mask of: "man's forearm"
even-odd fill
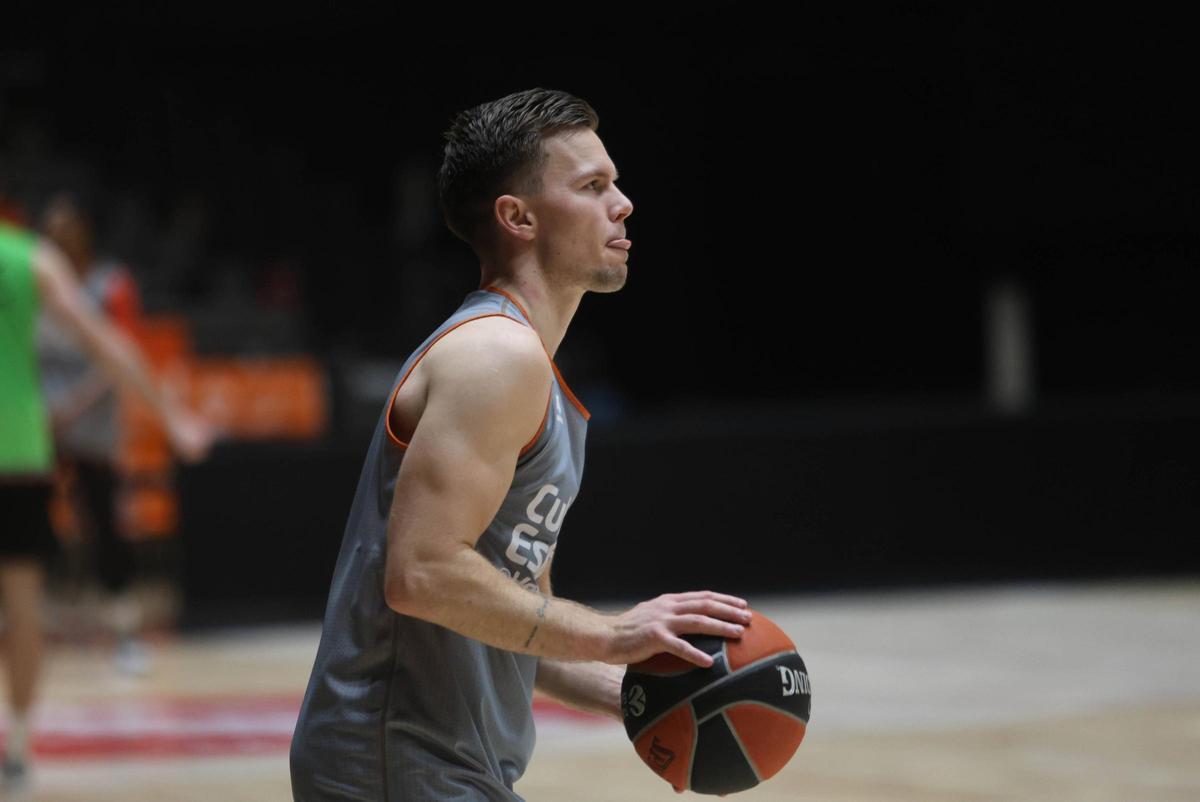
[[[536,688],[547,695],[574,708],[621,720],[620,694],[625,667],[592,661],[584,662],[569,662],[546,658],[540,658],[536,681]]]
[[[420,562],[420,567],[390,568],[384,592],[392,609],[445,627],[466,636],[506,650],[567,661],[605,660],[613,634],[612,617],[571,601],[542,595],[524,588],[498,570],[474,549],[464,546],[451,556]]]

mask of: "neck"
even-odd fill
[[[484,266],[481,287],[499,289],[510,295],[520,304],[551,357],[555,354],[579,305],[583,292],[577,289],[558,288],[547,282],[541,273],[531,271],[499,275],[489,270]]]

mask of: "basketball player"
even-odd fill
[[[140,615],[136,600],[127,595],[133,580],[134,554],[130,543],[119,532],[116,499],[119,478],[117,470],[120,436],[120,409],[115,385],[67,328],[51,314],[39,315],[36,341],[43,393],[53,426],[55,454],[60,471],[68,472],[74,479],[73,505],[91,538],[98,577],[108,596],[117,642],[115,665],[126,674],[143,674],[149,669],[149,653],[136,638]],[[90,303],[125,333],[132,333],[139,313],[138,292],[129,269],[115,260],[99,258],[95,250],[92,214],[75,194],[63,192],[52,197],[42,215],[43,232],[67,258]]]
[[[712,660],[679,636],[690,632],[738,638],[749,617],[744,600],[707,591],[661,596],[614,616],[552,596],[548,574],[565,516],[579,489],[587,414],[551,361],[585,292],[615,292],[625,283],[630,245],[624,228],[633,206],[616,185],[617,171],[595,131],[599,120],[589,104],[564,93],[539,89],[520,92],[462,112],[449,131],[438,184],[448,227],[470,245],[480,260],[482,285],[414,353],[401,370],[370,445],[337,563],[316,661],[293,738],[291,764],[295,800],[520,800],[512,789],[526,767],[535,741],[530,701],[535,687],[569,704],[619,718],[619,691],[624,665],[666,651],[705,667]]]
[[[0,596],[3,602],[10,715],[2,778],[5,789],[18,789],[27,785],[29,718],[41,665],[42,631],[40,615],[45,561],[56,547],[47,517],[53,455],[47,413],[38,380],[33,331],[39,307],[72,331],[114,379],[143,398],[164,427],[175,450],[187,460],[200,459],[214,440],[211,427],[163,394],[151,379],[137,349],[90,306],[63,253],[56,246],[25,231],[0,222],[0,377],[0,515],[4,516],[0,539]]]

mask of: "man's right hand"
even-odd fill
[[[710,667],[713,661],[711,656],[696,648],[680,636],[687,634],[701,634],[735,639],[741,637],[744,627],[752,619],[746,600],[710,591],[699,591],[679,594],[667,594],[642,603],[615,617],[610,647],[603,661],[616,664],[633,664],[665,651],[700,667]]]
[[[186,463],[196,463],[207,457],[217,437],[217,431],[209,421],[186,409],[178,408],[171,411],[166,433],[172,449]]]

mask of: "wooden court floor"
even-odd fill
[[[789,765],[776,777],[736,798],[750,800],[916,801],[945,800],[1200,800],[1200,580],[1175,582],[1029,586],[751,601],[792,635],[808,666],[813,688],[813,712],[807,739]],[[289,799],[286,744],[315,650],[318,627],[314,626],[228,631],[155,642],[151,673],[137,678],[115,672],[108,652],[97,646],[56,646],[51,659],[39,721],[35,799],[62,802],[149,800],[224,802]],[[530,802],[677,799],[673,791],[637,760],[619,725],[581,717],[551,705],[540,705],[538,750],[517,790]]]

